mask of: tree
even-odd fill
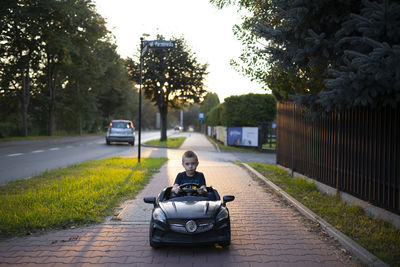
[[[193,129],[198,129],[199,123],[199,114],[201,107],[199,104],[194,104],[184,110],[183,115],[183,125],[184,129],[188,129],[191,127],[193,127]]]
[[[37,25],[39,17],[38,14],[39,5],[36,1],[31,4],[25,1],[12,1],[8,0],[2,2],[0,12],[0,35],[1,39],[0,56],[0,77],[3,90],[7,91],[6,94],[14,94],[10,91],[16,91],[19,99],[20,107],[22,136],[28,136],[28,111],[30,100],[32,93],[32,82],[37,76],[39,61],[39,43],[37,37],[40,33]]]
[[[203,101],[200,106],[199,110],[200,112],[205,114],[210,111],[213,107],[218,105],[220,102],[218,95],[216,93],[212,93],[210,92],[206,94]]]
[[[222,114],[222,121],[223,125],[230,127],[237,126],[258,126],[260,122],[271,122],[275,120],[276,114],[276,100],[274,96],[269,94],[251,94],[236,96],[231,96],[225,99],[224,104],[224,108]]]
[[[343,23],[343,27],[337,34],[340,39],[337,46],[344,50],[341,62],[342,64],[331,69],[332,78],[326,81],[327,90],[318,94],[316,101],[326,110],[328,111],[335,107],[340,111],[346,108],[357,106],[389,106],[396,107],[400,102],[400,3],[386,0],[382,2],[363,1],[364,6],[360,14],[353,14]]]
[[[5,128],[20,122],[23,135],[28,135],[28,128],[38,134],[45,134],[44,128],[51,136],[56,129],[66,132],[96,131],[112,117],[134,117],[136,113],[137,94],[128,78],[124,63],[116,51],[116,46],[112,37],[106,28],[104,19],[96,13],[91,0],[20,0],[16,1],[4,0],[0,6],[0,100],[2,113],[1,118]],[[14,114],[18,112],[20,119]]]
[[[286,0],[256,1],[239,0],[238,5],[242,8],[249,9],[251,15],[246,17],[242,25],[235,27],[235,33],[245,46],[245,50],[240,59],[243,65],[242,70],[253,79],[265,82],[268,79],[274,78],[274,74],[295,76],[308,86],[305,94],[316,93],[324,89],[324,79],[328,77],[327,67],[336,63],[335,34],[341,28],[341,23],[349,14],[359,6],[358,0],[347,1],[343,0],[315,0],[307,1],[303,0],[291,1]],[[233,1],[213,0],[220,6]],[[283,88],[270,88],[274,90],[286,90]],[[242,66],[237,61],[234,66]]]
[[[233,62],[234,66],[247,75],[264,83],[269,86],[278,99],[287,99],[291,97],[300,104],[304,104],[317,114],[359,105],[383,106],[388,105],[395,106],[400,102],[398,66],[400,61],[398,45],[400,28],[399,19],[400,2],[385,0],[381,1],[307,0],[286,1],[276,0],[267,1],[245,0],[210,0],[220,7],[230,4],[235,4],[250,11],[243,24],[235,28],[235,33],[242,41],[245,47],[240,59],[241,63]]]
[[[43,48],[43,62],[45,67],[47,91],[49,95],[48,105],[49,113],[49,135],[53,135],[55,127],[56,89],[60,85],[59,76],[61,69],[73,64],[72,59],[74,53],[79,53],[79,49],[75,44],[75,40],[78,43],[83,43],[90,46],[94,39],[90,35],[95,35],[94,41],[105,36],[107,32],[104,19],[95,12],[90,0],[66,0],[64,1],[48,1],[47,5],[43,5],[43,12],[41,16],[41,41]]]
[[[167,139],[166,130],[167,132],[167,116],[169,108],[179,108],[200,102],[206,92],[203,84],[206,74],[207,64],[199,64],[195,56],[188,47],[183,38],[174,38],[175,44],[175,48],[171,49],[150,49],[143,58],[143,86],[144,96],[156,105],[159,111],[161,118],[161,142]],[[139,62],[135,62],[131,59],[128,59],[127,66],[133,80],[139,84]],[[157,38],[162,40],[165,37],[159,36]]]
[[[223,119],[222,115],[224,114],[224,103],[222,103],[218,105],[213,107],[205,116],[205,123],[208,125],[212,126],[216,126],[223,125]]]

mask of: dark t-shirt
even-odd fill
[[[175,184],[181,185],[187,183],[195,183],[200,185],[198,186],[206,185],[205,177],[204,177],[203,173],[199,172],[196,171],[194,175],[195,176],[189,177],[191,176],[187,176],[186,172],[184,172],[178,173],[174,183]]]

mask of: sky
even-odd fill
[[[136,54],[143,34],[150,34],[144,40],[154,40],[157,34],[163,35],[166,39],[183,36],[200,64],[209,63],[208,73],[205,83],[207,91],[217,93],[221,102],[230,95],[240,95],[250,93],[266,93],[259,84],[252,82],[230,66],[230,59],[238,59],[241,53],[242,47],[240,42],[234,35],[232,29],[235,24],[240,24],[240,17],[235,7],[230,7],[219,10],[207,0],[94,0],[98,14],[106,19],[108,28],[116,38],[119,53],[123,58],[132,57]]]

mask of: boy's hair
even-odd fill
[[[187,151],[183,154],[182,159],[182,163],[185,157],[186,158],[195,158],[195,159],[198,163],[198,158],[195,152],[191,151]]]

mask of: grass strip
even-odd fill
[[[167,140],[165,141],[160,141],[159,139],[147,141],[145,144],[155,146],[168,147],[175,148],[179,148],[184,141],[185,141],[186,137],[170,137],[172,138],[167,138]]]
[[[91,223],[99,222],[107,216],[112,214],[113,210],[121,201],[132,198],[138,193],[167,159],[163,158],[144,158],[139,165],[136,158],[129,158],[113,157],[108,159],[89,161],[67,167],[62,169],[47,171],[31,179],[15,181],[0,187],[0,236],[4,237],[29,233],[54,228],[63,228]]]
[[[337,196],[331,196],[325,193],[319,191],[313,183],[300,178],[293,178],[285,171],[274,165],[265,164],[250,162],[245,162],[251,166],[289,194],[336,228],[379,258],[383,261],[391,266],[399,266],[400,260],[400,230],[396,228],[390,223],[378,218],[374,218],[367,215],[361,207],[357,205],[348,205]]]

